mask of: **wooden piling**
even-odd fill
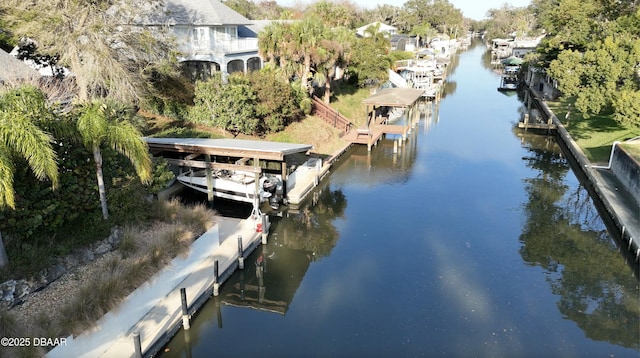
[[[219,262],[220,261],[216,260],[214,262],[214,275],[213,294],[214,296],[218,296],[219,294],[219,285],[220,287],[219,278]]]
[[[238,241],[238,268],[240,269],[244,269],[244,258],[243,253],[244,253],[242,240],[242,236],[240,234],[237,239]]]
[[[133,333],[134,347],[134,357],[137,358],[142,358],[142,354],[141,341],[139,332],[135,332]]]
[[[265,213],[261,213],[262,230],[261,237],[261,241],[263,245],[266,245],[267,243],[268,232],[267,223],[267,217]]]
[[[180,288],[181,298],[181,303],[182,317],[183,327],[185,330],[189,330],[190,326],[187,301],[186,292],[186,288]]]

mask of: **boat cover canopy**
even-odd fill
[[[268,158],[273,159],[278,158],[282,159],[286,155],[306,152],[314,147],[312,145],[252,140],[234,139],[180,138],[159,138],[145,137],[144,139],[151,149],[159,149],[180,152],[203,153],[215,155],[225,155],[241,157],[247,156],[251,157],[256,156],[260,158]]]
[[[415,103],[418,99],[422,97],[424,93],[424,89],[406,88],[387,88],[377,92],[364,100],[363,101],[364,105],[399,107],[409,107]]]

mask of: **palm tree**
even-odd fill
[[[298,54],[298,56],[302,61],[302,68],[300,76],[302,90],[309,91],[309,79],[313,63],[312,62],[313,53],[316,51],[321,40],[326,37],[326,29],[321,21],[316,18],[312,17],[304,19],[302,22],[297,23],[293,26],[294,42],[292,48],[292,52]]]
[[[52,119],[51,115],[46,106],[46,101],[42,92],[32,86],[26,86],[9,90],[0,96],[0,209],[15,208],[14,186],[13,185],[15,165],[18,160],[25,160],[36,177],[41,180],[49,179],[55,189],[58,183],[58,170],[56,154],[52,146],[53,137],[40,128],[43,124]],[[0,267],[5,266],[8,260],[0,232]]]
[[[335,70],[341,57],[343,50],[341,44],[337,41],[329,39],[322,39],[320,43],[313,55],[312,61],[315,63],[316,70],[316,75],[314,78],[320,85],[325,85],[324,96],[324,102],[328,104],[330,102],[331,90],[331,82],[335,75]]]
[[[282,56],[282,50],[279,45],[282,39],[284,26],[281,23],[275,22],[267,26],[264,30],[259,33],[258,42],[259,51],[260,55],[273,65],[276,66],[276,60]]]
[[[141,134],[128,120],[129,110],[119,103],[111,100],[94,100],[82,106],[77,122],[78,132],[85,147],[93,153],[101,205],[104,220],[108,219],[108,212],[102,165],[102,147],[110,147],[130,160],[139,178],[146,184],[152,180],[152,166],[147,146],[143,139]]]
[[[319,45],[316,51],[312,53],[313,57],[312,61],[317,69],[315,80],[320,84],[325,86],[324,97],[324,102],[329,104],[331,95],[331,85],[336,76],[336,71],[338,67],[345,68],[349,65],[350,59],[350,48],[356,40],[355,36],[351,30],[342,27],[332,29],[327,33],[327,37],[321,40]]]

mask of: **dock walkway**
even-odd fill
[[[344,139],[353,144],[363,144],[368,145],[369,148],[379,141],[382,136],[386,134],[395,134],[402,135],[404,139],[411,127],[406,125],[396,125],[386,124],[387,118],[379,116],[380,117],[376,117],[375,121],[368,126],[365,124],[356,129],[351,131],[344,136]]]
[[[256,221],[250,218],[246,220],[220,217],[215,225],[192,244],[188,257],[177,257],[161,271],[131,294],[115,309],[109,312],[98,321],[95,328],[76,337],[68,337],[65,345],[59,345],[48,353],[46,357],[136,357],[135,333],[139,333],[141,352],[144,356],[154,355],[182,325],[182,309],[180,288],[185,288],[190,313],[196,310],[212,294],[214,289],[233,273],[238,266],[239,258],[238,239],[241,235],[245,258],[261,241],[262,233],[256,231]],[[214,266],[218,260],[219,276],[215,283]]]

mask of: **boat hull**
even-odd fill
[[[216,197],[242,202],[251,203],[255,203],[257,193],[260,203],[269,199],[272,207],[279,204],[282,195],[278,195],[278,189],[282,190],[281,180],[274,176],[260,176],[257,186],[255,180],[255,174],[251,173],[227,172],[224,175],[219,171],[211,174],[211,193]],[[207,184],[207,177],[205,169],[197,171],[191,171],[178,175],[176,179],[183,185],[192,189],[209,194],[209,187]]]

